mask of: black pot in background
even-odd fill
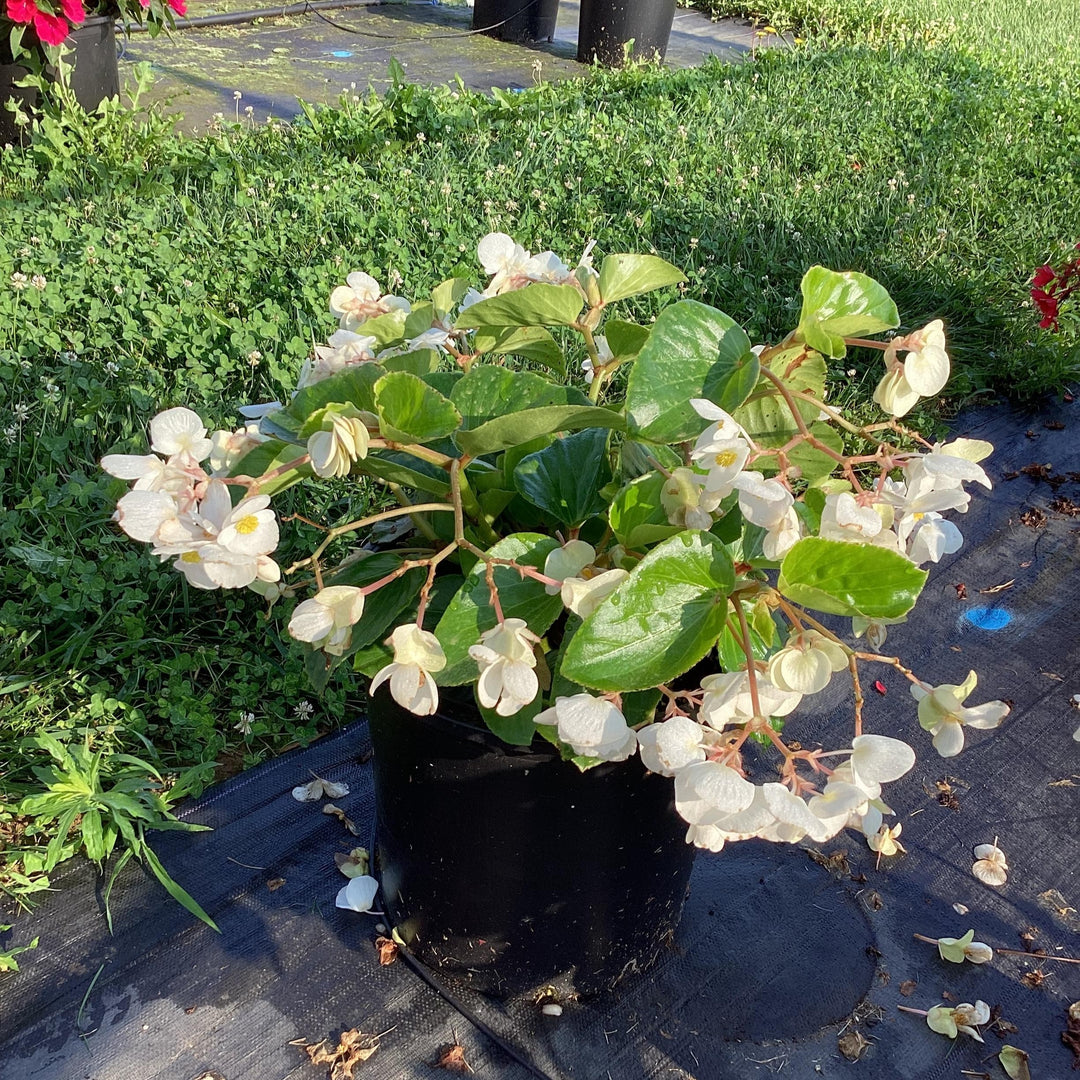
[[[672,780],[647,774],[639,758],[599,766],[583,774],[538,736],[531,748],[507,746],[482,727],[474,705],[443,703],[442,716],[419,718],[396,706],[384,685],[369,704],[376,800],[376,857],[386,914],[422,962],[479,990],[504,997],[535,988],[572,970],[575,990],[587,994],[609,990],[627,973],[646,969],[664,948],[681,915],[695,853],[685,841],[686,824],[675,813]]]
[[[473,11],[472,30],[481,30],[486,34],[504,41],[527,43],[553,40],[555,31],[559,0],[475,0]]]
[[[92,16],[81,26],[74,29],[68,39],[69,46],[74,49],[74,68],[70,77],[70,84],[79,103],[87,110],[93,110],[103,99],[119,94],[119,81],[114,22],[110,17]],[[22,130],[14,123],[14,114],[1,107],[12,95],[21,102],[24,109],[36,104],[37,92],[32,88],[23,88],[13,85],[27,74],[26,69],[13,63],[5,39],[0,57],[0,146],[21,142]]]
[[[631,54],[632,59],[650,59],[656,56],[663,60],[668,45],[675,9],[675,0],[581,0],[577,60],[583,63],[592,63],[594,58],[604,65],[617,66],[624,62],[624,44],[632,39],[634,43]]]

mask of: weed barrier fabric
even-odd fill
[[[1014,712],[996,733],[971,732],[963,755],[940,760],[919,728],[905,681],[891,668],[865,672],[866,730],[900,735],[918,747],[919,764],[888,791],[908,852],[877,869],[863,839],[846,833],[823,846],[824,861],[805,848],[749,842],[697,857],[684,919],[660,965],[644,975],[630,974],[608,998],[565,1003],[561,1017],[544,1016],[529,997],[501,1004],[448,984],[449,991],[496,1036],[485,1035],[402,961],[380,967],[373,944],[378,917],[335,909],[334,897],[343,881],[332,855],[365,840],[374,813],[366,725],[362,722],[213,788],[184,810],[185,817],[214,827],[208,834],[158,834],[155,843],[167,867],[221,925],[220,935],[197,923],[136,868],[124,872],[114,891],[115,934],[110,938],[101,911],[102,880],[83,862],[56,874],[57,889],[7,935],[9,946],[40,936],[40,948],[20,956],[21,973],[0,976],[0,1076],[5,1080],[276,1080],[327,1076],[293,1041],[332,1042],[350,1027],[383,1035],[379,1049],[355,1071],[362,1080],[439,1077],[439,1053],[458,1042],[477,1077],[732,1080],[758,1076],[953,1079],[963,1068],[1001,1078],[995,1056],[1004,1041],[1029,1051],[1034,1078],[1060,1080],[1071,1074],[1072,1055],[1060,1039],[1069,1003],[1080,999],[1080,966],[1000,954],[987,966],[949,964],[911,934],[958,937],[970,927],[993,947],[1024,949],[1024,932],[1050,954],[1080,956],[1080,745],[1071,738],[1080,718],[1069,699],[1080,691],[1080,515],[1080,449],[1075,406],[1061,405],[1032,418],[1000,411],[969,414],[955,433],[993,441],[993,493],[978,492],[967,515],[956,517],[966,544],[939,568],[912,621],[890,629],[888,646],[929,682],[960,682],[972,667],[982,680],[971,700],[1011,699]],[[1016,1032],[985,1029],[986,1046],[962,1036],[954,1043],[896,1008],[978,1000],[997,1007]],[[800,715],[797,737],[805,745],[843,746],[850,735],[850,707],[840,677]],[[314,803],[298,804],[289,792],[313,773],[350,784],[351,794],[338,802],[360,829],[357,841]],[[1009,859],[1008,883],[995,890],[971,876],[972,847],[996,839]],[[869,1044],[855,1063],[840,1055],[837,1038],[857,1031]],[[499,1043],[511,1046],[538,1071],[517,1062]]]

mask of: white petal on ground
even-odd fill
[[[371,911],[373,902],[379,886],[376,878],[366,875],[362,875],[352,878],[338,893],[336,899],[336,907],[363,913]]]

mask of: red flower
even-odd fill
[[[186,0],[167,0],[169,6],[178,16],[185,16],[187,11]]]
[[[7,15],[14,23],[27,24],[31,22],[38,11],[34,0],[7,0]]]
[[[1034,286],[1039,289],[1043,288],[1051,281],[1055,279],[1055,271],[1049,264],[1045,264],[1035,271],[1033,282]]]
[[[1033,289],[1031,293],[1033,301],[1043,317],[1039,324],[1040,328],[1056,330],[1058,328],[1059,304],[1056,298],[1040,290]]]
[[[74,25],[81,25],[86,19],[86,14],[83,5],[82,0],[60,0],[62,10],[64,15],[69,22]]]
[[[34,29],[41,42],[47,45],[59,45],[63,43],[69,34],[69,24],[63,17],[42,11],[37,11],[34,16]]]

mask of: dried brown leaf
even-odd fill
[[[1047,522],[1047,515],[1040,509],[1035,506],[1024,511],[1020,516],[1021,523],[1030,528],[1036,530],[1044,527]]]
[[[1037,989],[1041,986],[1050,975],[1039,968],[1025,972],[1021,977],[1021,981],[1030,988]]]
[[[847,1061],[854,1062],[860,1059],[871,1044],[858,1031],[854,1030],[838,1037],[838,1050]]]
[[[842,850],[835,851],[827,855],[817,849],[809,848],[803,848],[811,860],[828,871],[833,876],[840,879],[850,874],[850,868],[846,853]]]
[[[354,1071],[357,1066],[372,1056],[378,1048],[380,1035],[367,1035],[354,1028],[341,1033],[338,1045],[333,1050],[327,1049],[327,1040],[314,1045],[305,1045],[304,1049],[313,1064],[325,1064],[329,1066],[329,1080],[354,1080]]]
[[[332,803],[328,803],[323,806],[322,813],[336,817],[351,834],[355,836],[359,836],[359,831],[352,820],[348,818],[343,810]]]
[[[1009,581],[984,589],[979,590],[980,594],[993,594],[1004,591],[1012,587],[1015,583],[1015,579],[1010,579]]]
[[[918,983],[914,980],[906,980],[899,985],[899,991],[903,997],[910,997],[917,988]]]
[[[1003,1038],[1008,1034],[1015,1034],[1019,1030],[1017,1026],[1003,1017],[1001,1005],[994,1005],[991,1009],[990,1014],[989,1027],[999,1038]]]
[[[376,937],[375,945],[379,960],[380,966],[388,966],[396,961],[399,949],[398,945],[392,940],[384,936]]]
[[[966,583],[959,583],[954,586],[958,600],[963,600],[967,599],[968,595]]]
[[[1067,1030],[1061,1033],[1061,1040],[1072,1052],[1074,1056],[1073,1069],[1080,1069],[1080,1001],[1071,1004],[1067,1011]]]
[[[273,892],[285,885],[287,879],[280,877],[274,878],[267,881],[267,887],[269,891]]]
[[[455,1043],[443,1049],[439,1054],[438,1067],[451,1071],[472,1073],[473,1069],[465,1059],[463,1046]]]

